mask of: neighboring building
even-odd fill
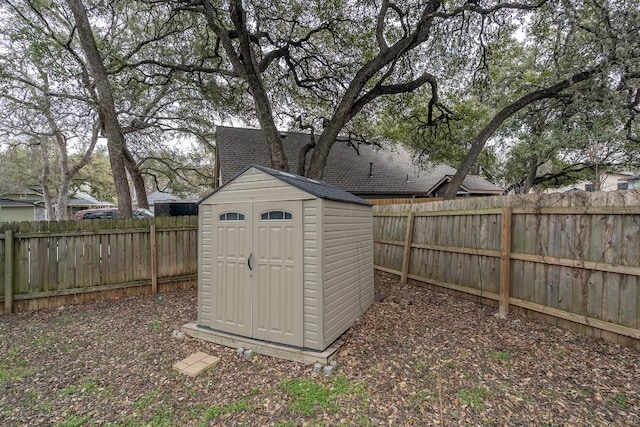
[[[8,222],[33,221],[40,221],[47,220],[47,213],[42,202],[40,202],[5,199],[0,199],[0,220]]]
[[[473,196],[477,196],[498,195],[502,194],[502,190],[482,177],[477,175],[468,175],[464,180],[457,194],[458,197]],[[454,176],[452,175],[445,175],[427,192],[438,197],[443,197],[446,191],[448,184]]]
[[[171,193],[157,191],[147,196],[149,208],[156,216],[172,216],[193,215],[197,215],[197,204],[200,199],[196,197],[192,197],[187,199],[183,199]]]
[[[42,194],[34,190],[27,188],[16,190],[9,192],[3,193],[0,195],[3,199],[19,201],[26,202],[38,202],[43,201]]]
[[[47,220],[48,216],[41,193],[27,188],[23,188],[0,195],[0,220],[9,222],[30,221],[36,221]]]
[[[613,173],[603,174],[603,178],[600,191],[608,191],[625,190],[632,187],[626,185],[628,179],[635,175],[631,172],[611,172]],[[590,181],[581,181],[572,185],[554,188],[546,188],[543,192],[548,194],[555,193],[561,193],[573,191],[582,191],[591,192],[595,191],[594,184]]]
[[[0,219],[6,221],[43,221],[51,218],[45,206],[43,195],[35,190],[27,189],[22,189],[10,193],[6,193],[1,196]],[[67,219],[72,219],[75,213],[80,210],[107,207],[111,207],[115,204],[108,202],[99,201],[87,194],[79,192],[69,199],[67,207]]]
[[[148,195],[147,198],[150,210],[154,211],[154,205],[157,203],[162,203],[175,202],[181,200],[177,195],[165,192],[157,191]]]
[[[98,200],[88,194],[82,192],[78,192],[68,201],[67,210],[67,218],[72,219],[77,211],[88,209],[94,209],[112,207],[116,207],[113,203]]]
[[[624,178],[620,179],[618,185],[619,189],[624,190],[640,189],[640,174],[636,174],[638,175],[633,175],[626,178]]]
[[[322,181],[366,199],[429,197],[435,197],[446,183],[446,178],[455,175],[456,169],[444,164],[438,164],[428,167],[422,167],[415,164],[410,153],[403,147],[399,145],[389,148],[349,141],[345,138],[341,138],[332,146]],[[269,167],[270,160],[263,130],[217,126],[216,149],[216,168],[217,186],[223,185],[251,163]],[[310,135],[305,133],[281,132],[285,152],[292,174],[298,171],[298,154],[303,146],[310,142]],[[471,175],[464,180],[461,195],[481,196],[502,194],[502,190],[481,176]],[[307,165],[311,156],[311,151],[306,158]]]

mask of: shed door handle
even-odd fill
[[[251,261],[253,254],[254,253],[250,253],[250,255],[247,261],[248,267],[250,270],[251,272],[252,270]]]

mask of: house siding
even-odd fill
[[[17,206],[6,207],[6,206],[2,208],[2,214],[1,219],[8,221],[13,221],[17,222],[22,221],[32,221],[36,220],[36,213],[35,206]]]
[[[356,318],[366,310],[374,300],[373,278],[373,241],[372,208],[367,206],[334,202],[325,199],[323,213],[323,268],[324,290],[324,331],[325,345],[330,344],[352,325]]]

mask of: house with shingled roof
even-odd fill
[[[400,145],[385,147],[345,139],[336,141],[329,154],[323,178],[326,183],[366,199],[380,199],[434,197],[440,196],[448,181],[457,171],[446,164],[437,164],[426,166],[416,164],[408,151]],[[227,183],[250,163],[270,167],[270,160],[265,137],[261,129],[253,129],[218,126],[216,133],[216,176],[218,181],[216,187]],[[281,132],[284,150],[292,173],[296,173],[298,169],[298,154],[303,146],[309,143],[311,139],[309,133]],[[459,195],[464,196],[485,196],[502,194],[502,190],[480,175],[470,175],[465,178]],[[306,160],[309,161],[312,153],[308,153]]]

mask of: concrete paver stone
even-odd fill
[[[218,357],[209,355],[203,352],[197,352],[180,361],[176,362],[173,366],[174,369],[189,376],[194,377],[208,367],[216,363],[220,360]]]

